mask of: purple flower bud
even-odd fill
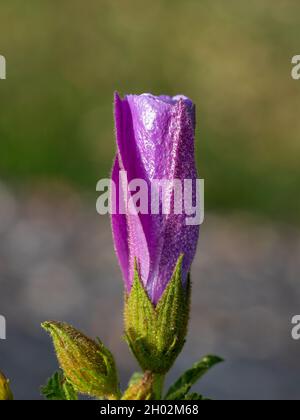
[[[185,179],[193,180],[193,198],[195,202],[195,181],[197,177],[194,146],[195,116],[195,108],[192,102],[188,98],[181,96],[172,97],[162,96],[157,97],[150,94],[136,95],[128,95],[122,100],[116,93],[115,98],[115,117],[117,148],[117,153],[112,172],[112,178],[118,190],[123,191],[123,197],[126,197],[125,186],[120,182],[119,171],[126,171],[128,183],[135,179],[141,179],[147,182],[149,194],[148,199],[151,204],[151,186],[154,180],[181,180],[183,185]],[[173,211],[168,214],[151,214],[150,204],[148,214],[133,214],[126,209],[122,215],[119,210],[124,204],[116,193],[116,201],[114,205],[116,212],[112,216],[112,227],[115,247],[125,282],[127,292],[129,292],[133,281],[134,265],[136,260],[141,279],[152,302],[156,305],[170,280],[180,255],[184,255],[182,274],[183,285],[187,283],[187,278],[196,250],[199,233],[199,225],[187,225],[185,211],[178,215]]]

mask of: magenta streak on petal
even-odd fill
[[[116,253],[121,267],[122,273],[124,278],[127,291],[129,292],[131,285],[129,271],[129,259],[128,236],[127,221],[125,215],[121,214],[120,215],[118,211],[111,215],[111,220],[112,230],[115,248]],[[112,176],[112,180],[116,186],[116,209],[119,210],[119,196],[118,192],[119,188],[119,174],[120,168],[119,163],[117,157],[113,165]]]
[[[144,173],[138,171],[143,169],[138,164],[139,157],[136,149],[132,127],[131,113],[126,100],[122,101],[116,93],[115,100],[115,114],[116,132],[118,151],[119,171],[120,169],[127,171],[128,182],[135,178],[144,178]],[[128,267],[126,271],[127,275],[125,278],[127,289],[130,289],[133,279],[134,260],[137,260],[139,271],[144,284],[149,274],[149,268],[150,264],[148,248],[142,224],[139,216],[126,214],[125,218],[127,226],[127,235],[126,239],[128,243],[128,248],[127,263]],[[119,187],[119,179],[115,179],[117,191]]]

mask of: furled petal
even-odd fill
[[[149,94],[129,95],[122,101],[117,94],[115,100],[115,114],[117,145],[118,153],[113,172],[113,179],[119,186],[118,173],[120,169],[127,171],[128,182],[136,178],[140,178],[146,181],[149,187],[149,195],[151,190],[151,182],[156,179],[181,179],[196,179],[197,175],[196,171],[194,153],[194,135],[195,117],[194,106],[190,100],[182,96],[178,96],[173,98],[164,96],[156,97]],[[195,253],[199,231],[199,226],[187,226],[185,222],[185,215],[171,215],[141,215],[133,216],[129,214],[125,216],[115,215],[112,221],[115,244],[117,253],[128,290],[131,286],[134,260],[137,260],[141,278],[153,303],[157,303],[170,279],[179,256],[184,253],[183,274],[183,282],[185,282]]]
[[[142,224],[138,215],[134,215],[128,214],[124,215],[117,211],[112,217],[112,228],[116,252],[120,263],[127,289],[129,292],[133,280],[134,262],[137,261],[140,273],[143,279],[147,279],[149,275],[149,266],[150,264],[148,247]],[[120,188],[119,177],[120,170],[127,171],[128,182],[134,178],[140,178],[144,179],[144,177],[138,174],[134,175],[128,171],[128,167],[134,171],[136,168],[136,163],[134,157],[136,156],[135,149],[134,138],[132,135],[130,114],[127,112],[130,111],[116,94],[115,101],[115,119],[117,143],[119,151],[113,167],[112,179],[116,185],[117,197],[116,207],[119,211],[120,205],[118,192]]]

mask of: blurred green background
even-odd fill
[[[57,180],[73,184],[77,189],[94,192],[97,179],[109,175],[114,149],[114,141],[112,111],[112,94],[117,89],[121,94],[146,92],[173,94],[182,93],[191,97],[197,105],[198,117],[197,139],[198,145],[197,154],[201,177],[206,179],[206,209],[222,212],[246,211],[261,216],[293,223],[299,223],[300,201],[298,195],[300,178],[299,149],[300,120],[299,115],[300,83],[291,79],[291,57],[299,52],[300,22],[300,1],[253,0],[249,2],[237,0],[162,0],[149,2],[128,0],[90,0],[86,2],[75,0],[32,0],[28,1],[10,0],[0,2],[1,23],[0,52],[7,58],[7,80],[0,82],[1,111],[0,116],[0,177],[14,185],[25,185],[29,182]]]

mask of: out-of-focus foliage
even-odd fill
[[[94,191],[97,179],[109,174],[114,151],[112,111],[112,94],[115,89],[122,94],[129,92],[183,93],[193,98],[198,107],[198,155],[200,175],[206,179],[206,208],[223,211],[244,210],[290,221],[297,220],[300,210],[298,187],[300,180],[299,150],[300,120],[298,110],[300,98],[300,83],[291,79],[291,57],[299,52],[300,27],[299,23],[300,3],[294,0],[275,2],[271,0],[254,0],[250,2],[214,0],[156,0],[149,2],[134,0],[89,0],[31,1],[11,0],[1,3],[1,24],[0,51],[7,59],[7,80],[0,82],[1,111],[0,116],[0,176],[17,184],[52,178],[70,181],[76,185]]]

